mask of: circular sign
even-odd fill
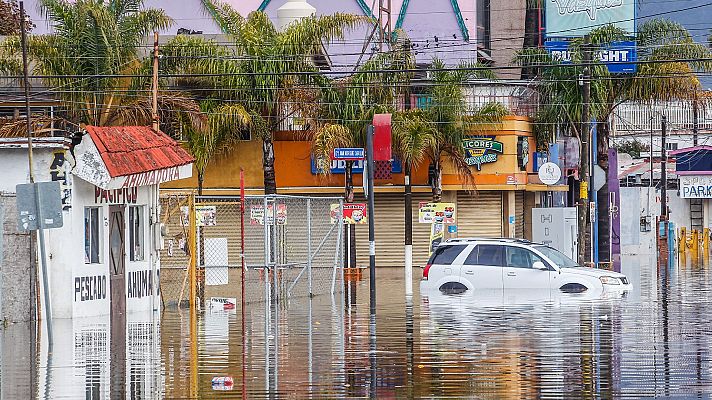
[[[557,183],[561,177],[561,171],[560,167],[556,164],[551,162],[547,162],[542,165],[539,169],[538,174],[539,178],[544,184],[548,185],[552,185]]]

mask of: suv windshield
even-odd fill
[[[571,268],[581,266],[567,256],[555,249],[551,247],[547,246],[534,246],[534,248],[541,252],[558,266],[562,268]]]

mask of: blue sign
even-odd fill
[[[599,61],[607,66],[609,72],[613,74],[620,74],[635,73],[637,66],[635,63],[637,60],[636,46],[634,41],[618,41],[610,44],[597,51],[595,55]],[[570,64],[572,52],[569,48],[569,42],[563,41],[550,41],[545,43],[545,47],[552,56],[563,64]]]
[[[346,160],[333,160],[330,162],[331,168],[331,174],[345,174]],[[353,161],[353,174],[362,174],[364,168],[365,160],[359,160],[357,161]],[[400,161],[395,158],[391,163],[391,173],[402,173],[402,165]],[[311,160],[311,172],[316,175],[320,173],[313,158]]]
[[[546,37],[580,37],[589,33],[594,29],[610,24],[631,34],[635,33],[636,0],[545,0],[545,15]]]
[[[333,158],[337,160],[361,160],[365,158],[365,150],[362,148],[335,148],[333,151]]]
[[[448,225],[448,233],[457,233],[457,225]]]

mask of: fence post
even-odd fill
[[[343,206],[343,199],[339,199],[339,216],[337,222],[337,237],[333,270],[332,272],[331,295],[335,294],[335,285],[337,273],[337,269],[341,270],[342,283],[343,281],[343,263],[339,263],[340,257],[340,249],[342,241],[342,237],[344,229]]]
[[[197,245],[196,232],[197,228],[196,223],[195,196],[193,191],[189,195],[189,230],[188,237],[190,253],[189,278],[190,282],[189,299],[189,306],[191,310],[196,310],[197,284]]]
[[[308,288],[309,298],[313,297],[312,282],[312,242],[311,209],[311,200],[309,197],[307,200],[307,262],[308,284]]]

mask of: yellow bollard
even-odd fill
[[[699,252],[699,233],[697,229],[693,229],[692,232],[692,251],[695,258],[696,259],[698,258]]]
[[[681,227],[680,230],[680,238],[678,242],[679,250],[680,253],[684,253],[686,251],[687,241],[687,232],[685,227]]]
[[[710,229],[708,228],[704,228],[703,231],[702,243],[703,245],[703,250],[705,257],[708,253],[709,249]]]

